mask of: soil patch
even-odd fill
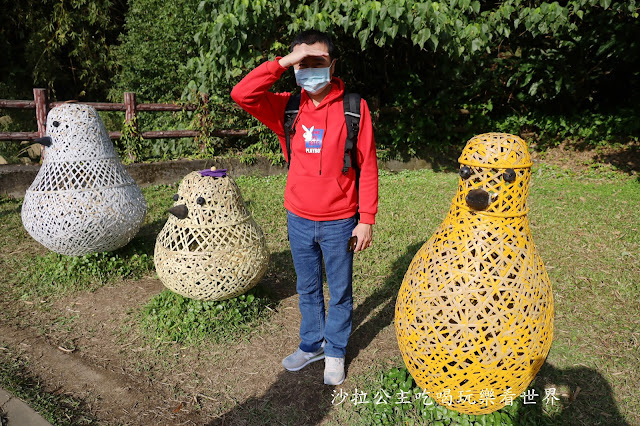
[[[249,339],[229,345],[185,345],[157,342],[143,335],[137,327],[136,318],[141,307],[164,288],[159,280],[148,278],[142,280],[103,287],[94,292],[81,294],[54,302],[47,310],[35,309],[28,315],[37,315],[40,324],[54,324],[41,335],[32,328],[19,328],[6,324],[0,326],[0,344],[19,349],[30,365],[30,372],[42,379],[46,390],[68,394],[84,401],[95,417],[108,423],[137,424],[239,424],[250,423],[256,412],[263,412],[275,421],[288,415],[298,423],[310,424],[320,422],[331,410],[332,388],[322,384],[323,363],[319,362],[299,372],[287,372],[281,367],[280,361],[297,347],[299,316],[296,296],[281,288],[272,291],[290,295],[281,301],[270,321],[252,334]],[[397,357],[397,346],[392,326],[392,310],[388,308],[362,317],[354,330],[352,342],[355,356],[348,360],[348,375],[359,375],[380,359]]]

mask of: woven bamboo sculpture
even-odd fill
[[[174,199],[174,206],[170,209],[171,215],[156,240],[154,260],[158,275],[165,286],[177,293],[190,298],[208,300],[223,300],[240,295],[255,286],[266,272],[269,255],[264,234],[247,210],[235,181],[224,173],[215,174],[204,172],[191,172],[184,178]]]
[[[533,242],[528,222],[526,205],[532,164],[525,141],[516,136],[499,133],[489,133],[474,137],[467,144],[459,160],[461,166],[458,190],[447,216],[435,233],[416,254],[403,280],[396,303],[395,324],[397,338],[404,361],[418,385],[440,404],[462,413],[481,414],[493,412],[519,397],[533,379],[542,365],[551,346],[553,330],[553,309],[552,290],[545,268]]]
[[[83,255],[94,252],[112,251],[125,245],[137,234],[146,214],[146,203],[141,191],[119,160],[102,120],[93,107],[80,104],[63,104],[52,109],[47,116],[47,136],[39,141],[46,145],[43,163],[34,181],[26,192],[22,209],[22,221],[25,228],[32,237],[50,250],[67,255]]]

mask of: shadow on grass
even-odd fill
[[[555,388],[557,392],[568,389],[570,394],[568,398],[564,398],[562,402],[564,406],[560,411],[549,416],[543,413],[544,404],[540,402],[546,395],[541,395],[536,399],[537,403],[522,406],[515,417],[519,424],[540,424],[540,420],[546,420],[546,424],[561,425],[593,425],[630,426],[619,411],[613,396],[611,387],[605,378],[596,370],[581,366],[574,368],[558,369],[546,361],[537,375],[535,387],[539,389],[550,388]]]
[[[435,172],[453,172],[459,169],[458,159],[466,141],[466,139],[461,139],[459,144],[452,144],[440,147],[430,148],[431,149],[426,148],[418,153],[419,157],[424,159],[430,164],[430,168]]]
[[[619,150],[609,150],[609,152],[597,155],[595,159],[596,161],[613,165],[618,169],[623,171],[628,174],[640,173],[640,143],[636,143],[630,144]]]
[[[0,220],[5,220],[3,219],[5,216],[16,215],[21,216],[21,212],[22,202],[20,202],[17,206],[4,210],[5,209],[0,210]],[[0,206],[1,208],[2,204],[7,204],[16,202],[16,200],[11,198],[0,198]]]
[[[395,312],[395,304],[398,292],[404,276],[413,258],[424,242],[411,244],[400,257],[395,260],[391,268],[392,274],[387,277],[383,285],[368,297],[354,310],[353,321],[353,330],[350,340],[346,362],[347,368],[352,359],[356,358],[361,350],[365,349],[383,329],[393,323]],[[374,310],[379,310],[374,316],[365,322],[365,318]]]
[[[285,250],[275,253],[270,253],[269,264],[267,271],[260,282],[268,291],[271,299],[275,301],[280,301],[297,294],[295,285],[296,279],[292,258],[290,250]]]
[[[246,400],[221,416],[210,421],[207,425],[238,424],[319,424],[332,409],[333,387],[322,384],[323,362],[316,362],[298,372],[281,371],[273,383],[263,395]],[[559,391],[568,387],[571,391],[570,404],[554,414],[543,413],[542,393],[537,399],[537,404],[523,405],[513,418],[520,425],[611,425],[630,426],[617,409],[611,388],[603,376],[595,370],[583,367],[560,370],[545,362],[538,376],[539,389],[554,387]],[[347,354],[346,366],[375,339],[382,330],[393,323],[396,297],[405,272],[422,242],[408,246],[403,255],[396,259],[392,266],[392,274],[387,277],[381,288],[366,298],[354,311],[354,330],[351,336]],[[279,268],[268,280],[267,286],[277,285],[280,297],[287,297],[295,292],[295,276],[289,250],[274,254],[273,261]],[[279,364],[270,368],[283,369]],[[375,315],[364,321],[375,310]],[[288,268],[287,274],[281,273]]]
[[[316,362],[297,372],[286,372],[281,365],[267,367],[282,370],[267,391],[262,396],[250,398],[219,417],[212,420],[208,425],[236,424],[318,424],[331,410],[334,387],[323,385],[324,362]],[[371,295],[354,310],[354,331],[351,336],[347,352],[346,367],[361,351],[365,349],[382,330],[393,322],[396,296],[405,272],[415,253],[422,243],[409,246],[404,253],[392,265],[393,272],[385,281],[382,287]],[[296,279],[289,250],[272,255],[279,272],[287,269],[288,273],[280,276],[287,279],[279,287],[283,289],[290,288],[295,295],[295,283]],[[365,318],[374,310],[379,310],[372,318],[364,322]]]

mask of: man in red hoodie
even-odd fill
[[[359,190],[356,190],[356,174],[353,166],[343,173],[345,146],[347,131],[343,105],[344,83],[333,75],[335,67],[334,47],[329,35],[310,29],[298,35],[294,40],[289,54],[261,64],[234,87],[230,95],[241,107],[263,123],[278,135],[285,157],[289,159],[289,170],[283,205],[287,209],[288,234],[296,273],[301,317],[300,334],[301,342],[297,350],[282,361],[287,370],[296,371],[315,361],[325,359],[324,384],[339,385],[344,381],[344,358],[352,324],[352,280],[353,252],[346,249],[351,236],[358,237],[354,252],[366,249],[371,245],[378,200],[378,174],[375,144],[369,109],[365,101],[361,100],[361,114],[357,146],[357,163],[360,167]],[[268,91],[289,67],[294,68],[297,84],[302,87],[299,112],[294,123],[291,138],[291,153],[287,153],[284,128],[285,107],[292,93],[275,93]],[[322,264],[323,258],[330,295],[328,312],[325,318],[322,278]],[[356,222],[357,212],[360,219]]]

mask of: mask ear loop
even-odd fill
[[[334,58],[331,63],[329,67],[330,73],[330,80],[332,79],[335,71],[335,66],[337,59],[338,58]]]

